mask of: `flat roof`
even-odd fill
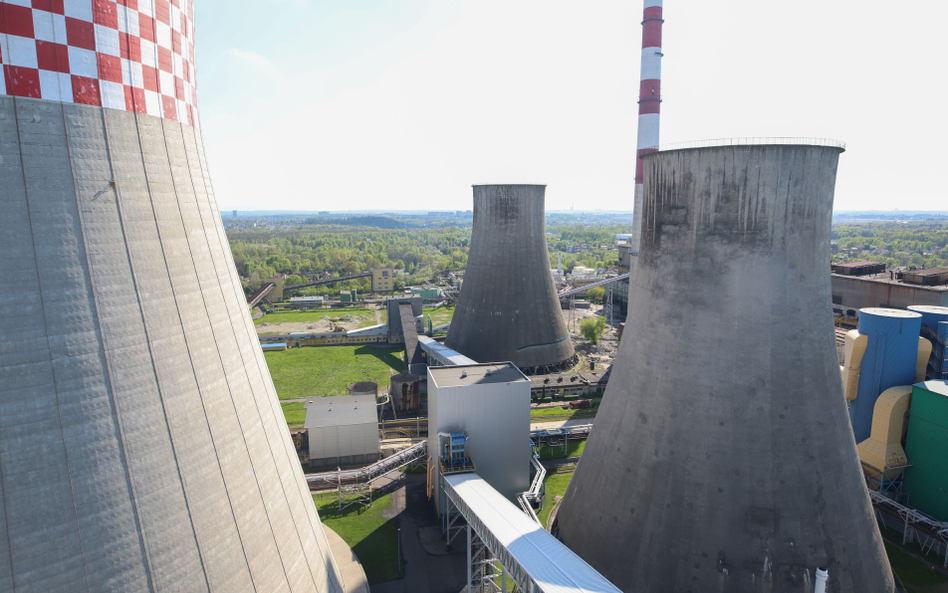
[[[915,387],[919,387],[938,394],[948,397],[948,381],[942,380],[930,380],[928,381],[923,381],[915,384]]]
[[[897,318],[904,318],[908,319],[913,318],[920,318],[922,314],[912,311],[900,309],[877,307],[867,307],[859,310],[861,314],[863,313],[880,317]]]
[[[935,276],[944,274],[948,273],[948,269],[944,268],[926,268],[928,269],[912,270],[908,270],[903,272],[903,274],[907,274],[925,276]]]
[[[864,260],[865,261],[850,262],[836,263],[832,263],[832,267],[851,268],[855,268],[869,266],[880,265],[884,266],[887,265],[883,262],[879,262]]]
[[[430,356],[434,356],[438,361],[444,364],[455,365],[464,365],[477,364],[477,361],[465,356],[437,341],[427,336],[420,335],[417,340],[424,351],[428,352]]]
[[[622,593],[614,585],[567,547],[525,514],[475,473],[448,475],[444,478],[490,533],[507,551],[516,563],[524,569],[544,593]]]
[[[304,425],[306,429],[333,426],[347,426],[372,423],[377,423],[376,396],[369,394],[364,395],[355,395],[316,397],[307,400],[304,404],[306,414]]]
[[[428,371],[436,386],[442,387],[481,384],[492,384],[522,381],[530,381],[520,369],[510,362],[492,363],[467,365],[432,367],[428,367]]]
[[[835,273],[831,273],[831,277],[842,280],[857,282],[867,282],[890,285],[896,285],[917,290],[937,292],[948,292],[948,284],[932,285],[927,285],[903,282],[901,279],[890,278],[890,271],[894,275],[896,270],[890,270],[882,273],[857,276]],[[902,273],[914,274],[916,271],[906,271]]]

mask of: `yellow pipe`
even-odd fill
[[[928,339],[920,337],[919,339],[917,359],[915,378],[915,382],[925,381],[927,366],[933,349],[933,345]]]
[[[864,472],[877,480],[881,477],[878,472],[883,471],[888,479],[895,478],[900,470],[884,471],[886,468],[906,465],[908,461],[901,444],[906,412],[909,406],[913,387],[910,385],[893,387],[881,393],[874,406],[870,437],[857,445],[860,461],[869,467],[864,467]],[[878,488],[877,484],[872,484],[873,490]]]
[[[865,353],[868,343],[868,336],[860,334],[856,329],[847,332],[845,340],[845,353],[844,364],[841,369],[844,388],[844,394],[847,400],[854,401],[857,397],[858,391],[861,361]]]

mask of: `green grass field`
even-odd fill
[[[540,446],[538,450],[541,459],[557,459],[581,456],[585,446],[586,440],[570,441],[565,451],[563,446],[552,447]]]
[[[545,528],[548,519],[555,505],[554,497],[558,496],[562,497],[565,492],[573,473],[571,472],[558,473],[548,474],[544,481],[545,487],[545,491],[543,509],[537,514],[542,524]]]
[[[398,563],[397,529],[393,521],[385,519],[381,514],[392,505],[392,495],[388,494],[375,499],[371,508],[358,507],[354,505],[344,510],[341,514],[337,512],[337,494],[313,496],[322,522],[333,530],[351,547],[362,564],[370,584],[401,578],[401,568]]]
[[[367,327],[376,324],[375,311],[369,309],[352,307],[354,308],[327,309],[293,310],[282,310],[267,314],[260,318],[253,321],[256,326],[260,326],[264,323],[272,324],[279,323],[309,323],[318,321],[325,318],[332,320],[344,320],[349,315],[359,322],[359,327]]]
[[[571,410],[565,410],[559,407],[551,408],[531,409],[531,422],[544,422],[565,420],[587,418],[593,418],[596,416],[597,408],[591,408]]]
[[[358,381],[372,381],[378,383],[382,389],[387,388],[391,371],[402,372],[401,349],[396,347],[378,347],[367,345],[353,346],[304,347],[264,353],[280,399],[287,399],[317,396],[345,395],[347,385]]]
[[[429,313],[432,319],[432,325],[435,327],[445,324],[451,321],[455,310],[455,306],[443,306],[439,307],[425,307],[423,310],[426,327]]]
[[[927,556],[922,553],[916,543],[907,547],[915,554],[926,558],[932,558],[931,562],[922,561],[910,554],[900,545],[892,542],[901,542],[902,534],[898,531],[881,525],[881,532],[886,539],[884,543],[886,552],[893,571],[900,581],[907,593],[948,593],[948,576],[934,567],[940,565],[940,560],[935,555]]]
[[[301,402],[281,402],[281,406],[287,423],[288,427],[293,428],[302,428],[305,421],[305,415],[304,404]]]

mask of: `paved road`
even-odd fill
[[[444,544],[433,502],[427,499],[425,475],[406,474],[403,482],[393,493],[393,504],[386,516],[391,517],[399,528],[404,577],[399,580],[371,585],[371,593],[456,593],[464,587],[466,580],[466,547],[462,541],[448,551]]]

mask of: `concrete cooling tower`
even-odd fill
[[[576,358],[552,279],[545,230],[545,185],[474,185],[474,217],[472,239],[462,288],[445,344],[478,362],[511,361],[528,374],[552,372],[571,367]]]
[[[340,580],[304,478],[253,328],[211,188],[197,116],[193,56],[193,5],[189,0],[69,1],[0,3],[3,78],[0,97],[0,303],[6,321],[0,327],[0,592],[89,592],[246,591],[341,592]]]
[[[810,593],[819,567],[828,570],[827,592],[892,593],[893,580],[869,501],[848,418],[834,344],[829,271],[829,247],[834,187],[840,147],[829,142],[816,145],[760,144],[668,150],[644,156],[645,203],[639,268],[631,289],[626,338],[622,342],[594,429],[557,515],[562,540],[621,589],[637,593]]]

